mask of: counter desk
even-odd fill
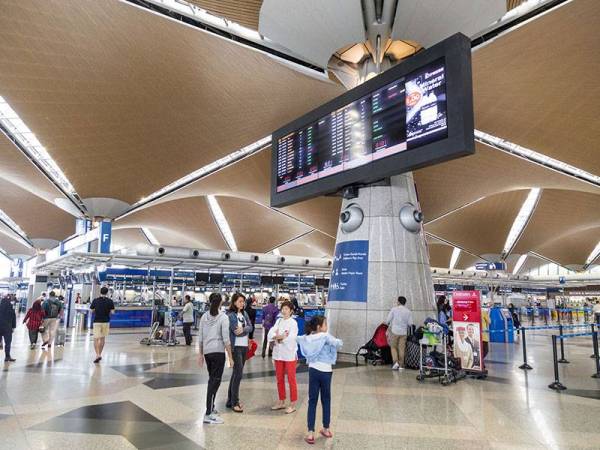
[[[152,320],[152,306],[116,306],[114,311],[111,316],[110,323],[111,328],[125,328],[150,327]],[[93,314],[89,309],[89,304],[77,304],[75,308],[76,314],[81,317],[82,317],[84,329],[92,328]]]

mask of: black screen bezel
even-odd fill
[[[459,33],[422,52],[306,114],[274,132],[272,136],[271,199],[271,207],[282,207],[318,196],[335,193],[350,185],[371,183],[395,175],[475,153],[471,57],[471,42],[469,38]],[[279,139],[291,133],[299,130],[337,110],[441,58],[445,60],[448,137],[413,149],[403,151],[358,167],[279,192],[277,192],[277,144]]]

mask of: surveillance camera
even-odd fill
[[[404,228],[408,231],[412,233],[417,233],[420,231],[422,222],[424,218],[422,212],[417,209],[412,203],[407,203],[400,209],[399,218],[401,223]]]
[[[358,229],[361,225],[364,219],[364,214],[361,208],[356,204],[350,204],[344,209],[340,215],[341,228],[342,232],[346,233],[350,233]]]

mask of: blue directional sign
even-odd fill
[[[365,240],[349,241],[338,243],[336,246],[330,283],[328,301],[340,301],[363,302],[367,302],[368,282],[368,267],[369,241]]]

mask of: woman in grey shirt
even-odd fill
[[[206,410],[204,418],[204,423],[211,424],[222,424],[223,420],[218,415],[214,405],[217,392],[220,386],[226,360],[225,355],[226,351],[231,365],[232,358],[229,331],[229,322],[228,317],[220,311],[222,300],[221,294],[213,293],[209,296],[210,310],[202,316],[199,326],[199,354],[198,363],[200,367],[206,362],[209,378],[207,389]]]

